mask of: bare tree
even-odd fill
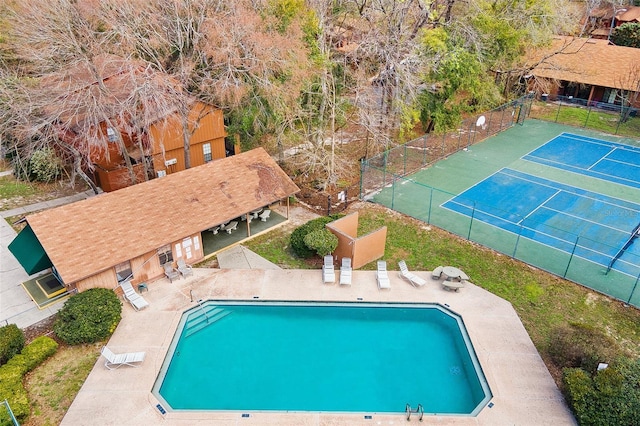
[[[141,63],[107,54],[111,41],[108,33],[98,30],[98,23],[84,16],[73,1],[53,0],[49,2],[36,3],[17,1],[12,3],[5,18],[9,27],[7,47],[11,48],[22,67],[5,68],[5,72],[13,73],[16,93],[24,93],[19,97],[4,96],[5,108],[25,118],[19,126],[6,127],[2,129],[22,142],[20,153],[26,156],[42,145],[56,146],[71,156],[75,171],[89,181],[83,170],[92,170],[92,159],[98,152],[106,153],[109,141],[116,143],[126,164],[130,179],[134,184],[137,178],[123,139],[123,134],[131,137],[150,124],[138,111],[152,112],[156,121],[171,106],[167,103],[162,103],[158,94],[170,86]],[[107,134],[109,128],[119,130]]]
[[[272,127],[275,131],[284,131],[283,123],[290,123],[290,110],[300,92],[308,64],[299,26],[292,25],[284,32],[279,32],[274,18],[267,13],[268,3],[248,0],[197,0],[183,1],[163,0],[142,3],[134,0],[115,0],[110,4],[103,4],[100,17],[111,24],[114,39],[119,39],[123,54],[131,54],[150,63],[158,70],[176,79],[180,90],[204,102],[221,107],[226,111],[233,111],[250,104],[254,112],[257,126],[269,126],[268,121],[273,113],[283,117],[282,122]],[[188,105],[179,101],[178,106],[186,136],[197,127],[197,122],[190,122]],[[188,140],[185,135],[185,158],[188,158]]]

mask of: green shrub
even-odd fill
[[[593,376],[584,370],[578,368],[564,369],[563,374],[563,383],[568,402],[578,421],[581,426],[622,426],[636,424],[640,416],[640,361],[624,357],[615,360],[608,368],[596,372]]]
[[[10,324],[0,328],[0,365],[4,364],[15,355],[19,353],[24,347],[25,342],[24,333],[14,324]]]
[[[20,423],[26,419],[30,412],[30,406],[26,389],[23,386],[23,379],[24,375],[39,365],[56,352],[58,345],[54,340],[45,336],[37,338],[23,349],[21,353],[14,356],[4,365],[0,367],[0,400],[7,400],[14,414]],[[4,418],[0,421],[0,425],[4,425],[6,421]]]
[[[54,331],[61,340],[70,345],[75,345],[85,343],[94,343],[105,339],[113,333],[121,318],[122,306],[115,293],[109,289],[95,288],[72,296],[58,313],[54,326]]]
[[[599,363],[613,359],[621,353],[615,340],[605,334],[600,330],[593,327],[582,324],[570,324],[557,327],[551,332],[551,339],[548,353],[555,365],[561,368],[582,368],[587,371],[594,371]]]
[[[310,221],[295,229],[292,233],[290,239],[290,245],[294,253],[301,258],[309,258],[315,255],[316,253],[315,249],[308,247],[305,242],[305,237],[312,232],[319,230],[324,229],[326,224],[331,222],[344,216],[343,214],[335,214],[325,217],[321,217]]]
[[[60,176],[62,170],[61,163],[54,150],[48,147],[45,147],[33,153],[29,161],[30,172],[36,180],[43,182],[49,182],[53,181]]]
[[[320,256],[324,256],[333,252],[338,245],[338,238],[326,228],[325,228],[311,232],[304,237],[304,242],[309,249],[313,250]]]

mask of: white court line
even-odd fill
[[[542,208],[544,208],[544,204],[545,204],[557,195],[563,191],[558,189],[556,192],[549,197],[543,202],[533,209],[533,210],[517,223],[519,225],[522,223],[535,212]]]
[[[558,247],[521,235],[523,233],[517,233],[488,222],[486,222],[480,219],[473,219],[478,220],[485,225],[502,231],[528,240],[545,247],[568,254],[570,253]],[[575,241],[566,240],[539,230],[521,225],[517,225],[522,229],[526,229],[548,237],[551,239],[566,243],[570,245],[574,245]],[[600,252],[594,249],[579,244],[576,246],[588,251],[607,258],[612,257],[605,253]],[[573,255],[594,264],[606,267],[608,265],[577,255]],[[440,206],[444,209],[468,218],[471,218],[468,215]],[[497,216],[488,213],[484,211],[480,210],[480,212],[488,216],[497,217]],[[505,222],[516,225],[514,222],[498,217],[502,221]]]
[[[563,212],[563,211],[544,206],[539,206],[545,209],[555,212],[562,215],[575,218],[580,220],[586,222],[607,228],[616,231],[620,232],[624,234],[628,234],[630,232],[628,231],[616,228],[612,226],[607,225],[579,216]]]
[[[604,160],[608,158],[606,157],[616,151],[616,147],[612,147],[607,153],[594,163],[590,166],[585,169],[591,171],[591,169]]]
[[[640,210],[634,210],[630,208],[621,205],[615,204],[593,197],[580,194],[571,190],[561,189],[561,191],[574,195],[578,197],[594,200],[600,202],[613,206],[618,207],[635,212],[640,213]],[[590,190],[583,190],[595,194],[599,194],[613,200],[617,200],[624,203],[633,204],[638,204],[638,203],[620,198],[604,194],[598,193],[594,191]],[[514,178],[529,182],[545,187],[553,189],[558,189],[557,187],[551,186],[547,184],[536,182],[533,180],[511,175],[508,175]],[[571,187],[571,185],[564,184],[545,178],[541,178],[567,187]],[[610,183],[614,183],[616,182],[606,181]],[[516,170],[514,170],[520,173],[524,173]],[[586,175],[578,174],[580,176],[584,176]],[[599,177],[594,179],[600,179]]]

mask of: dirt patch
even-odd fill
[[[27,327],[23,329],[26,345],[32,341],[36,338],[42,336],[48,336],[56,340],[60,344],[64,344],[58,340],[53,332],[53,325],[57,316],[53,315],[37,323]]]

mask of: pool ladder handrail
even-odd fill
[[[415,410],[413,410],[411,406],[408,402],[405,407],[405,411],[407,415],[407,421],[409,421],[411,417],[411,414],[416,413],[414,414],[419,414],[419,421],[422,421],[423,419],[424,412],[422,404],[418,404]]]
[[[195,302],[198,304],[201,311],[204,316],[205,316],[207,324],[208,324],[210,319],[206,311],[203,306],[202,301],[202,299],[199,299]]]

